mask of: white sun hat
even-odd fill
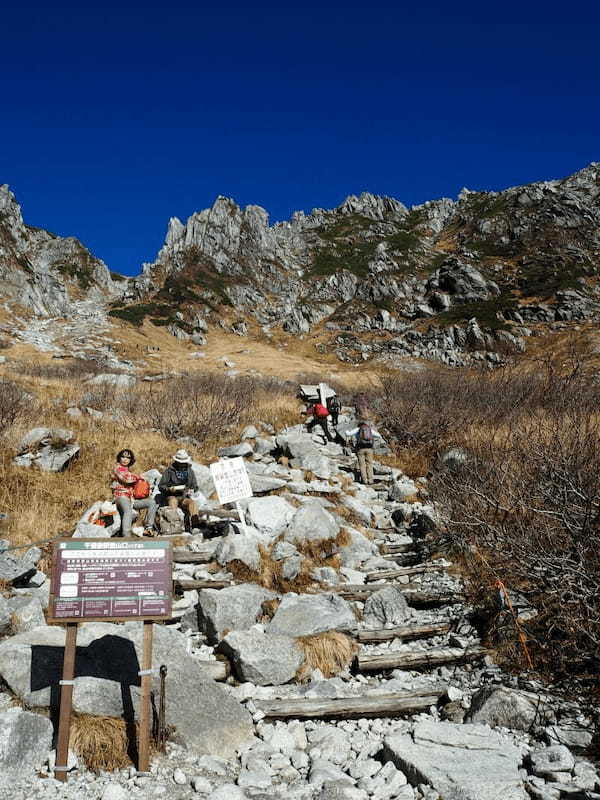
[[[179,449],[173,457],[173,461],[181,463],[185,463],[192,464],[192,459],[185,449]]]

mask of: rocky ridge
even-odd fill
[[[237,317],[256,321],[266,333],[278,326],[292,334],[305,334],[319,325],[329,337],[328,343],[341,360],[355,362],[375,358],[391,363],[409,355],[460,365],[482,359],[494,364],[526,349],[526,340],[541,322],[552,327],[575,321],[599,319],[600,295],[597,283],[600,252],[600,166],[593,164],[568,178],[516,187],[500,192],[474,192],[464,189],[456,201],[441,199],[408,209],[396,200],[367,193],[350,197],[335,210],[316,209],[308,215],[298,211],[289,221],[269,226],[267,211],[255,205],[242,209],[229,198],[219,197],[211,208],[192,215],[185,224],[175,218],[170,221],[165,243],[154,263],[144,265],[142,275],[133,281],[129,300],[139,297],[151,318],[167,318],[186,335],[195,329],[191,314],[210,314],[214,308],[231,309]],[[171,317],[175,306],[185,316],[179,323]]]
[[[203,339],[209,324],[218,324],[242,337],[255,330],[269,335],[278,328],[294,337],[319,332],[318,348],[352,364],[373,360],[397,367],[408,357],[427,358],[458,367],[480,361],[492,367],[527,350],[527,338],[600,319],[598,271],[600,256],[600,165],[594,163],[567,178],[534,183],[497,192],[462,190],[456,201],[444,198],[408,208],[397,200],[368,193],[348,197],[337,209],[294,213],[290,220],[270,225],[267,212],[259,206],[240,207],[230,198],[218,197],[212,207],[195,213],[185,222],[171,218],[164,244],[153,263],[144,264],[139,277],[121,281],[75,239],[62,239],[23,223],[20,209],[6,185],[0,189],[0,271],[4,298],[44,315],[79,317],[79,300],[94,302],[99,312],[139,324],[146,318],[183,340]]]
[[[2,284],[1,297],[33,311],[38,316],[64,316],[73,312],[73,301],[84,299],[103,305],[120,295],[119,281],[114,282],[105,264],[94,256],[74,237],[63,238],[44,230],[24,223],[20,207],[8,186],[0,185],[0,280]]]
[[[222,456],[244,455],[256,496],[243,503],[247,534],[233,521],[218,518],[185,536],[174,552],[174,579],[178,592],[170,625],[156,626],[155,661],[168,664],[167,721],[176,726],[166,754],[155,757],[149,777],[132,769],[94,775],[72,755],[72,773],[66,786],[49,777],[51,726],[44,713],[51,699],[52,674],[30,680],[36,648],[59,654],[45,670],[59,669],[64,631],[44,625],[43,610],[48,600],[48,580],[35,566],[41,554],[35,547],[9,565],[9,555],[0,556],[11,590],[0,601],[0,671],[5,687],[0,694],[0,765],[11,786],[0,790],[0,798],[118,798],[160,796],[181,800],[199,795],[217,800],[233,798],[295,798],[302,800],[510,800],[599,797],[600,785],[595,766],[582,755],[593,739],[593,709],[565,700],[529,677],[505,674],[481,644],[460,579],[448,573],[449,561],[431,556],[439,546],[436,509],[428,502],[426,479],[413,480],[376,459],[374,486],[356,483],[354,457],[298,425],[278,433],[259,423],[243,432],[240,444],[222,450]],[[136,678],[114,675],[114,663],[127,664],[126,653],[140,653],[140,625],[93,623],[81,625],[82,664],[73,694],[76,711],[119,718],[124,713],[123,686],[128,683],[135,707]],[[322,669],[308,663],[304,639],[335,635],[354,645],[353,661],[321,661]],[[207,512],[219,510],[208,468],[195,462],[200,504]],[[271,589],[263,588],[265,553],[280,579]],[[515,596],[515,609],[524,622],[537,612]],[[340,418],[340,435],[353,423],[353,409],[345,408]],[[86,512],[73,535],[91,535]],[[154,469],[145,475],[153,484],[161,475]],[[11,708],[15,696],[24,708]]]

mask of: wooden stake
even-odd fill
[[[153,640],[153,621],[144,620],[143,625],[143,649],[142,660],[141,695],[138,750],[138,772],[149,772],[150,731],[151,721],[152,652]]]
[[[59,726],[55,765],[55,779],[63,782],[67,781],[67,770],[72,704],[73,684],[75,669],[75,665],[77,630],[77,623],[67,623],[63,664],[62,681],[60,691]]]

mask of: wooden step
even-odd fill
[[[446,566],[430,563],[425,563],[414,566],[400,567],[395,569],[374,571],[366,574],[366,578],[367,582],[371,582],[379,580],[391,580],[395,578],[400,577],[433,572],[442,572],[448,568]]]
[[[436,705],[439,699],[446,692],[446,687],[433,687],[424,691],[341,698],[337,699],[289,698],[278,700],[254,700],[255,706],[264,713],[267,719],[314,719],[318,718],[353,719],[364,717],[396,717],[426,710],[432,705]]]
[[[362,629],[358,631],[356,637],[362,643],[388,641],[395,639],[401,639],[405,641],[431,637],[444,634],[450,631],[451,625],[448,623],[430,624],[405,626],[390,628],[374,629],[368,630]]]
[[[229,580],[211,580],[177,579],[175,582],[177,587],[183,591],[189,590],[214,589],[223,589],[235,585],[236,582]]]
[[[414,552],[415,546],[413,542],[408,543],[394,544],[381,544],[379,549],[382,554],[394,554]]]
[[[355,584],[338,584],[323,588],[320,593],[334,592],[349,600],[364,601],[375,592],[392,586],[401,590],[407,602],[411,606],[419,608],[425,608],[456,604],[465,601],[465,596],[459,592],[446,593],[428,592],[422,591],[419,584],[402,584],[386,582],[387,583]]]
[[[193,551],[181,548],[175,548],[173,551],[173,562],[176,563],[188,564],[190,563],[195,564],[208,563],[214,559],[215,545],[210,545],[197,551]]]
[[[357,670],[361,672],[370,671],[377,671],[391,669],[414,670],[451,664],[464,663],[480,659],[489,653],[488,649],[479,645],[475,645],[466,649],[449,647],[441,648],[433,648],[428,650],[415,652],[398,652],[390,651],[384,654],[370,655],[359,653],[355,661]]]

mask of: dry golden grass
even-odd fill
[[[124,447],[131,448],[136,454],[135,472],[142,472],[152,467],[167,465],[179,445],[156,431],[145,430],[137,418],[119,424],[108,420],[95,420],[87,416],[72,418],[65,414],[67,406],[79,404],[82,388],[77,381],[32,378],[12,376],[22,387],[36,395],[29,413],[14,424],[4,437],[0,454],[0,510],[9,513],[9,518],[2,526],[2,535],[14,545],[22,545],[70,534],[82,513],[94,502],[111,498],[109,475],[117,452]],[[82,447],[78,457],[63,473],[44,473],[35,467],[25,468],[14,465],[12,459],[19,441],[25,433],[35,425],[68,428]],[[239,441],[240,432],[248,423],[261,419],[277,427],[297,421],[298,402],[290,395],[270,395],[265,391],[258,391],[250,400],[237,425],[233,426],[226,438],[208,437],[200,448],[185,444],[195,460],[206,464],[216,459],[218,449],[226,443]]]
[[[72,717],[69,746],[83,761],[88,768],[95,771],[103,770],[112,771],[130,766],[132,762],[129,753],[130,744],[127,731],[127,725],[125,721],[117,718],[96,716],[74,713]]]
[[[303,558],[299,573],[295,578],[290,579],[284,578],[282,573],[283,565],[281,561],[277,561],[272,558],[271,551],[274,544],[267,548],[262,545],[258,546],[260,557],[259,571],[252,570],[243,562],[236,560],[231,561],[227,564],[227,568],[237,581],[255,583],[267,589],[281,593],[290,592],[302,593],[315,586],[315,581],[311,574],[315,568],[325,566],[338,570],[340,566],[340,561],[337,550],[349,542],[349,533],[342,529],[334,541],[320,543],[305,543],[297,546],[298,551],[302,554]]]
[[[296,641],[304,653],[304,662],[296,674],[296,679],[300,682],[307,680],[313,669],[319,669],[326,679],[338,674],[350,665],[359,648],[355,640],[345,634],[335,631],[328,631],[314,636],[297,637]]]

